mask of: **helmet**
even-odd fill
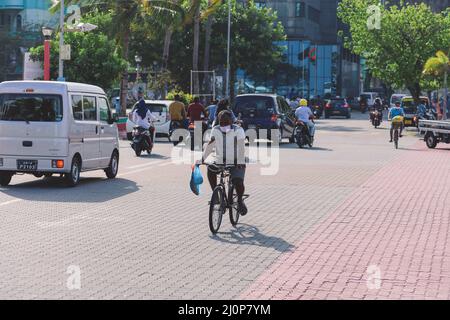
[[[299,103],[300,106],[307,106],[308,105],[308,101],[305,99],[301,99]]]

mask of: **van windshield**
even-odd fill
[[[38,122],[60,122],[63,117],[63,112],[62,97],[58,95],[34,94],[0,94],[0,121],[15,121]]]

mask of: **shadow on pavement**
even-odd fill
[[[146,152],[145,154],[143,154],[138,158],[143,158],[156,159],[165,160],[169,159],[169,157],[155,153],[151,153],[149,156]]]
[[[308,147],[308,146],[301,148],[299,148],[297,144],[293,143],[283,143],[278,147],[281,149],[297,149],[301,150],[320,151],[333,151],[333,149],[318,147],[314,146],[311,148]]]
[[[139,186],[133,181],[120,178],[109,180],[105,178],[81,178],[79,185],[73,188],[66,187],[63,179],[58,177],[46,178],[14,185],[14,177],[11,185],[0,189],[0,191],[12,197],[23,200],[53,202],[62,203],[66,202],[95,203],[100,203],[105,202],[131,194],[139,190]]]
[[[239,224],[230,232],[220,232],[216,235],[210,237],[214,240],[230,244],[245,245],[252,245],[261,247],[272,248],[280,252],[289,252],[296,247],[295,246],[280,238],[271,236],[267,236],[260,233],[258,228],[245,224]]]
[[[365,128],[355,127],[337,126],[332,126],[320,125],[322,126],[318,126],[316,130],[325,131],[334,131],[349,132],[366,131],[366,129]]]

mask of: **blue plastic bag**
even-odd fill
[[[200,193],[200,186],[203,182],[203,177],[200,170],[198,165],[196,165],[192,167],[192,171],[191,175],[190,184],[191,191],[196,195],[199,195]]]

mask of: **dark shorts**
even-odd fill
[[[245,178],[246,166],[244,165],[237,165],[239,166],[234,166],[230,171],[230,176],[232,180],[235,179],[240,179],[244,180]],[[214,173],[218,173],[220,170],[218,165],[214,164],[210,164],[209,166],[208,164],[208,170]]]

